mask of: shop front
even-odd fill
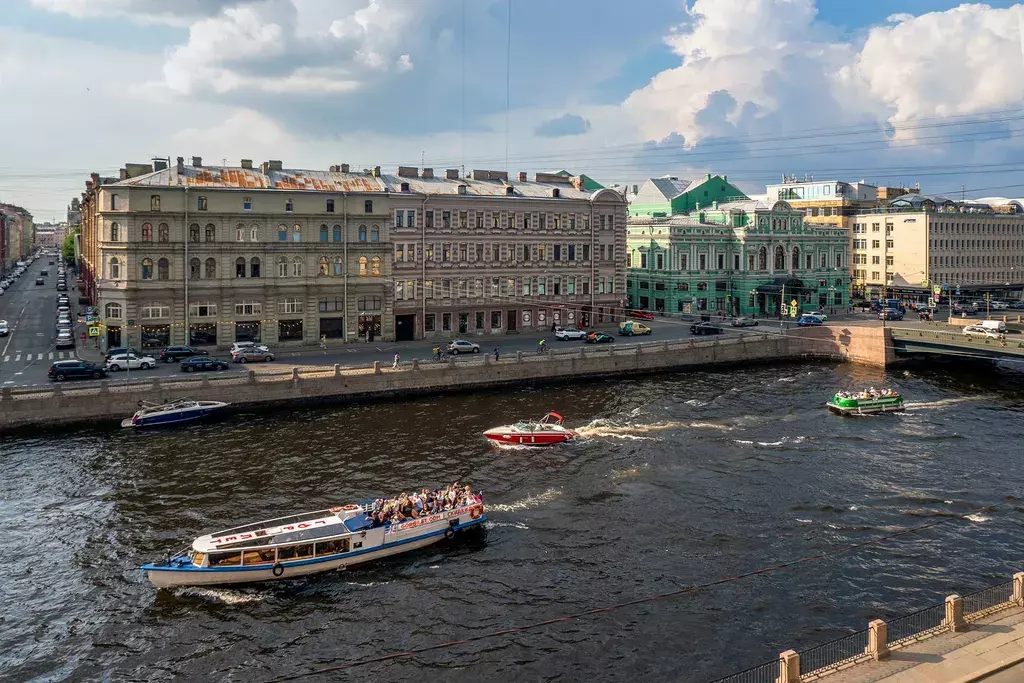
[[[260,322],[256,321],[252,322],[236,322],[234,329],[234,342],[261,342],[261,329]]]
[[[170,325],[141,325],[141,347],[145,349],[162,348],[171,344],[171,340]]]
[[[303,322],[300,318],[299,320],[282,320],[278,321],[278,342],[299,341],[303,340]]]
[[[194,323],[189,325],[189,344],[193,346],[215,346],[217,343],[217,326],[213,323]]]
[[[382,315],[360,315],[358,319],[358,333],[361,338],[365,338],[371,341],[381,336]],[[447,328],[450,329],[450,321]],[[444,314],[450,316],[451,314]]]

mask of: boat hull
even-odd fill
[[[413,534],[406,532],[396,534],[395,539],[378,546],[333,556],[279,563],[276,570],[274,565],[244,566],[227,568],[171,567],[156,565],[146,565],[142,567],[152,584],[159,588],[230,585],[284,580],[334,571],[342,571],[355,566],[425,547],[456,536],[465,530],[482,525],[487,519],[485,514],[473,520],[467,512],[465,520],[460,516],[457,525],[431,524],[429,530]]]
[[[578,437],[578,433],[567,430],[563,432],[524,433],[490,430],[483,435],[492,442],[504,444],[539,446],[556,445],[569,442]]]
[[[222,409],[225,405],[204,406],[186,410],[174,411],[153,414],[144,416],[135,421],[131,418],[123,420],[121,426],[127,428],[133,427],[140,428],[147,428],[169,426],[192,422],[206,418]]]
[[[830,411],[838,414],[851,416],[875,414],[889,412],[900,412],[905,410],[904,405],[902,401],[891,401],[887,402],[881,401],[863,401],[853,405],[841,405],[829,400],[826,405]]]

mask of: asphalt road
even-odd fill
[[[74,349],[56,350],[54,346],[56,332],[57,266],[48,266],[48,258],[44,257],[35,261],[28,269],[0,298],[0,320],[6,320],[11,330],[11,334],[0,338],[0,386],[22,385],[46,380],[46,371],[53,360],[74,357]],[[35,285],[35,280],[43,269],[50,271],[43,286]],[[71,296],[73,302],[75,297],[72,291]]]

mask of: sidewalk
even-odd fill
[[[983,680],[987,683],[1009,683],[1013,681],[1024,681],[1024,608],[1014,608],[1001,611],[972,623],[971,628],[965,632],[944,634],[894,650],[886,660],[862,663],[834,674],[822,676],[820,680],[826,683],[966,683]]]

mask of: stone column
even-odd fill
[[[1024,607],[1024,572],[1018,572],[1013,575],[1013,601],[1019,606]]]
[[[776,683],[800,683],[800,671],[799,654],[794,650],[788,650],[781,653],[779,657],[779,676]]]
[[[959,595],[954,594],[947,597],[945,601],[945,617],[943,621],[943,625],[953,632],[961,632],[967,630],[968,625],[964,619],[963,606],[963,600]]]
[[[869,642],[867,650],[867,654],[871,655],[874,661],[878,661],[889,657],[889,650],[887,644],[887,625],[883,620],[877,619],[869,622]]]

